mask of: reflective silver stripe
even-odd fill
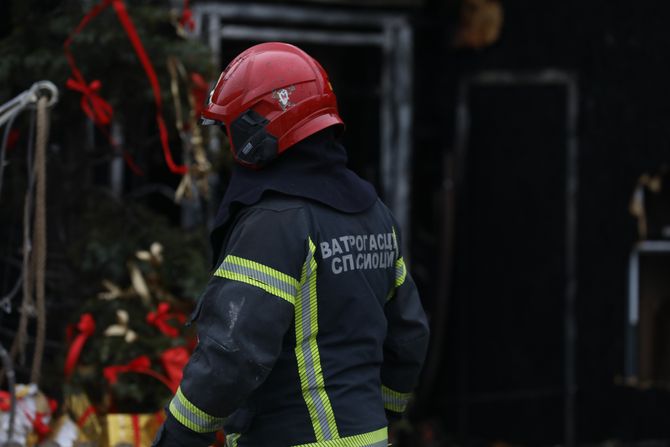
[[[224,418],[216,417],[210,415],[198,408],[185,397],[179,388],[170,403],[169,408],[170,413],[183,425],[193,431],[200,433],[205,433],[217,431],[223,427]]]
[[[401,413],[404,412],[410,399],[412,395],[411,393],[402,393],[391,389],[387,387],[382,385],[382,397],[384,405],[384,408],[392,411]]]
[[[242,258],[232,255],[228,255],[216,271],[215,276],[245,283],[262,289],[269,293],[281,298],[294,305],[294,302],[298,287],[298,280],[284,273],[263,264],[248,259]]]
[[[329,398],[326,392],[316,337],[318,332],[318,308],[316,292],[316,262],[314,258],[315,247],[310,238],[309,242],[310,248],[303,269],[300,288],[299,300],[296,304],[296,356],[303,395],[308,408],[317,441],[321,441],[340,437],[338,431]]]
[[[249,267],[236,264],[224,260],[219,268],[227,270],[235,273],[249,276],[272,287],[276,288],[292,296],[295,296],[297,292],[296,286],[283,281],[275,277],[258,270]]]
[[[387,427],[382,428],[371,432],[341,438],[333,439],[326,441],[319,441],[312,443],[302,444],[292,447],[387,447],[388,443],[387,434]]]

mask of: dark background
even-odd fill
[[[457,89],[463,78],[483,70],[533,71],[552,68],[572,73],[579,80],[579,171],[577,263],[577,442],[587,444],[614,440],[626,443],[657,439],[670,443],[670,393],[661,387],[641,388],[622,385],[628,255],[637,238],[636,223],[627,208],[639,175],[670,162],[670,2],[659,0],[577,0],[551,1],[503,0],[504,22],[499,41],[481,50],[456,49],[450,44],[458,26],[459,0],[392,1],[318,2],[325,8],[407,13],[415,29],[413,170],[412,175],[411,269],[432,319],[434,335],[442,328],[446,334],[429,363],[437,368],[434,382],[424,381],[411,417],[417,427],[430,420],[445,437],[461,445],[487,445],[497,440],[522,445],[551,445],[563,443],[564,411],[565,175],[565,90],[560,87],[475,87],[471,92],[472,127],[467,157],[457,169],[463,180],[454,191],[456,204],[453,214],[445,216],[445,160],[454,153]],[[353,169],[379,186],[378,158],[380,53],[376,48],[344,48],[303,45],[330,73],[348,129],[344,136]],[[446,218],[455,220],[453,266],[444,263]],[[225,44],[220,68],[250,43]],[[180,210],[164,198],[156,208],[176,221]],[[77,109],[79,97],[68,93],[59,107]],[[9,29],[11,14],[0,14],[0,39]],[[59,126],[51,135],[82,132],[74,127]],[[104,172],[94,176],[97,184],[105,184]],[[446,305],[446,317],[438,318],[440,305]],[[153,181],[172,178],[158,172]],[[441,285],[447,275],[452,279],[445,290]],[[61,328],[49,327],[53,333],[62,333]],[[53,352],[62,352],[57,340]],[[142,183],[132,178],[132,187]]]
[[[413,202],[415,263],[421,261],[434,279],[442,274],[434,268],[435,242],[428,235],[439,235],[439,213],[426,191],[437,191],[443,178],[441,157],[453,149],[456,95],[459,80],[467,74],[488,69],[534,70],[552,67],[572,72],[578,77],[580,94],[579,113],[578,283],[577,302],[578,334],[577,369],[578,395],[578,440],[583,443],[611,438],[627,441],[670,437],[670,400],[667,392],[659,389],[641,390],[615,385],[623,372],[627,258],[636,237],[635,220],[628,214],[628,204],[638,176],[670,160],[670,112],[668,84],[670,77],[670,34],[665,30],[670,14],[670,3],[659,1],[591,1],[533,2],[504,0],[505,21],[499,42],[484,50],[453,50],[448,46],[457,10],[452,2],[429,2],[417,17],[416,126],[415,130]],[[472,135],[464,189],[457,192],[460,202],[456,226],[455,285],[449,300],[448,339],[433,407],[443,416],[448,430],[473,439],[503,439],[519,443],[544,444],[562,441],[562,305],[563,202],[564,106],[556,91],[527,87],[474,92]],[[485,397],[465,409],[465,394],[503,393]],[[526,389],[534,392],[504,397],[505,391]],[[423,279],[424,293],[429,296],[435,284]]]

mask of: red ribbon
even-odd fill
[[[137,447],[142,447],[141,440],[141,433],[139,419],[139,415],[137,414],[132,414],[131,418],[132,420],[133,429],[134,437],[134,446]]]
[[[77,421],[77,425],[81,428],[83,428],[89,418],[93,415],[97,414],[95,407],[92,406],[94,405],[89,405],[79,418]]]
[[[176,338],[179,334],[179,330],[166,322],[169,320],[176,320],[183,324],[187,318],[183,314],[177,313],[170,313],[170,305],[164,302],[159,304],[157,311],[148,313],[146,319],[147,323],[158,328],[163,334],[171,338]]]
[[[193,96],[194,100],[194,112],[196,117],[200,117],[203,109],[204,109],[206,100],[209,93],[209,84],[203,77],[203,76],[196,72],[192,72],[189,77],[192,85],[191,92]]]
[[[66,357],[64,372],[65,376],[68,377],[72,374],[77,363],[84,345],[87,340],[95,331],[95,322],[92,315],[90,313],[86,313],[81,316],[79,321],[76,326],[79,333],[75,338],[70,347]]]
[[[148,356],[144,355],[131,361],[125,365],[116,365],[105,367],[102,373],[111,386],[118,382],[118,375],[125,373],[136,373],[148,375],[155,378],[160,381],[174,393],[177,388],[169,379],[151,369],[151,362]]]
[[[165,350],[160,356],[160,360],[169,380],[170,380],[174,388],[177,388],[181,381],[183,376],[183,370],[188,362],[190,355],[189,351],[184,347],[176,347]]]
[[[173,173],[183,175],[187,173],[188,167],[184,165],[176,165],[173,159],[169,146],[167,129],[162,114],[162,102],[159,83],[154,69],[148,57],[130,17],[122,0],[112,0],[112,5],[122,26],[131,42],[147,76],[152,88],[156,110],[156,119],[158,127],[165,160],[169,169]]]
[[[91,20],[101,13],[110,4],[112,0],[102,0],[99,4],[93,7],[82,19],[78,25],[68,37],[64,43],[64,50],[66,58],[72,72],[72,82],[79,87],[85,86],[92,87],[95,81],[90,84],[86,83],[85,79],[75,63],[75,59],[70,50],[70,47],[76,34],[80,33],[88,24]],[[123,149],[122,151],[124,159],[132,172],[139,176],[144,175],[142,171],[134,161],[131,155],[127,150]],[[100,120],[96,121],[84,110],[85,114],[95,123],[97,128],[106,136],[111,146],[118,147],[118,143],[114,140],[105,126]],[[104,105],[97,111],[102,112],[101,117],[107,112],[110,119],[113,114],[113,110],[111,106],[107,110]],[[89,98],[84,94],[81,104],[89,104]],[[106,102],[98,95],[101,101]]]
[[[179,21],[180,25],[189,31],[193,31],[195,27],[195,23],[193,19],[193,14],[189,6],[189,0],[184,0],[184,4],[182,12],[182,16]]]
[[[167,128],[162,113],[162,102],[158,80],[152,64],[144,48],[133,23],[122,0],[103,0],[88,12],[65,42],[64,46],[65,54],[73,74],[74,82],[80,86],[88,86],[77,66],[69,48],[75,35],[80,32],[89,22],[111,4],[134,49],[151,85],[156,107],[156,120],[159,132],[164,158],[169,169],[173,173],[183,175],[188,171],[188,167],[184,165],[177,165],[174,161],[169,146]],[[129,163],[133,171],[137,172],[137,166]],[[124,155],[127,161],[131,159],[129,155]]]
[[[48,400],[48,404],[50,411],[52,415],[55,414],[58,408],[58,403],[55,399],[49,398]]]
[[[71,78],[66,81],[66,87],[72,90],[82,93],[80,105],[85,114],[98,126],[108,125],[111,121],[113,114],[113,109],[111,105],[101,97],[98,93],[101,87],[101,82],[97,79],[87,85],[83,82]]]
[[[27,411],[23,410],[24,414],[33,427],[33,431],[37,434],[40,440],[43,440],[51,431],[50,426],[44,422],[44,417],[48,414],[37,411],[34,417]],[[11,403],[11,396],[8,392],[0,390],[0,412],[6,412],[10,411]],[[54,414],[58,405],[56,401],[49,398],[48,403],[51,414]]]
[[[0,390],[0,411],[3,412],[7,412],[10,410],[11,404],[11,396],[9,392]]]

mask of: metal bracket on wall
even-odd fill
[[[368,12],[327,9],[311,6],[298,6],[242,3],[200,2],[192,7],[195,26],[193,34],[208,43],[211,49],[214,66],[221,66],[221,45],[223,40],[272,41],[280,40],[296,43],[310,43],[322,45],[378,47],[382,51],[383,59],[381,78],[380,129],[380,175],[383,197],[393,212],[406,236],[403,240],[405,257],[409,253],[411,158],[413,115],[413,30],[406,16],[399,13]],[[314,29],[304,29],[305,25]]]
[[[459,168],[463,167],[466,159],[470,129],[470,117],[469,94],[471,88],[477,86],[517,86],[521,85],[562,86],[566,88],[566,172],[565,187],[566,199],[565,204],[566,222],[565,247],[566,271],[564,323],[564,443],[566,447],[576,446],[576,394],[577,390],[576,373],[577,324],[576,309],[577,281],[577,230],[578,172],[578,131],[579,93],[577,76],[570,72],[554,69],[546,69],[532,72],[495,70],[481,72],[464,78],[460,84],[459,89],[456,116],[455,143],[456,163]],[[461,184],[463,180],[463,168],[456,172],[456,184]]]

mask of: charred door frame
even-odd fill
[[[524,85],[547,86],[561,86],[566,88],[566,179],[565,186],[566,200],[565,204],[566,220],[565,246],[566,269],[564,324],[564,416],[564,442],[567,447],[576,446],[576,394],[577,390],[576,373],[577,324],[576,311],[577,279],[577,212],[578,190],[578,134],[579,92],[577,75],[561,70],[548,69],[543,71],[525,72],[494,70],[481,72],[465,78],[460,82],[456,115],[455,146],[457,171],[455,180],[457,186],[462,185],[468,147],[468,139],[470,131],[470,118],[469,91],[474,86],[513,86]]]
[[[280,40],[342,46],[378,46],[384,54],[381,79],[380,120],[380,176],[383,196],[407,236],[403,240],[404,252],[408,253],[410,225],[409,211],[411,172],[411,156],[413,117],[413,32],[406,15],[329,9],[307,6],[296,6],[242,3],[201,2],[193,6],[195,25],[194,35],[208,42],[211,49],[214,65],[220,65],[221,43],[222,39],[259,41]],[[269,20],[273,25],[238,25],[234,21],[243,22],[252,20]],[[295,25],[316,27],[310,30],[290,28]],[[356,31],[341,31],[347,27],[355,27]],[[326,29],[330,26],[341,29]]]

